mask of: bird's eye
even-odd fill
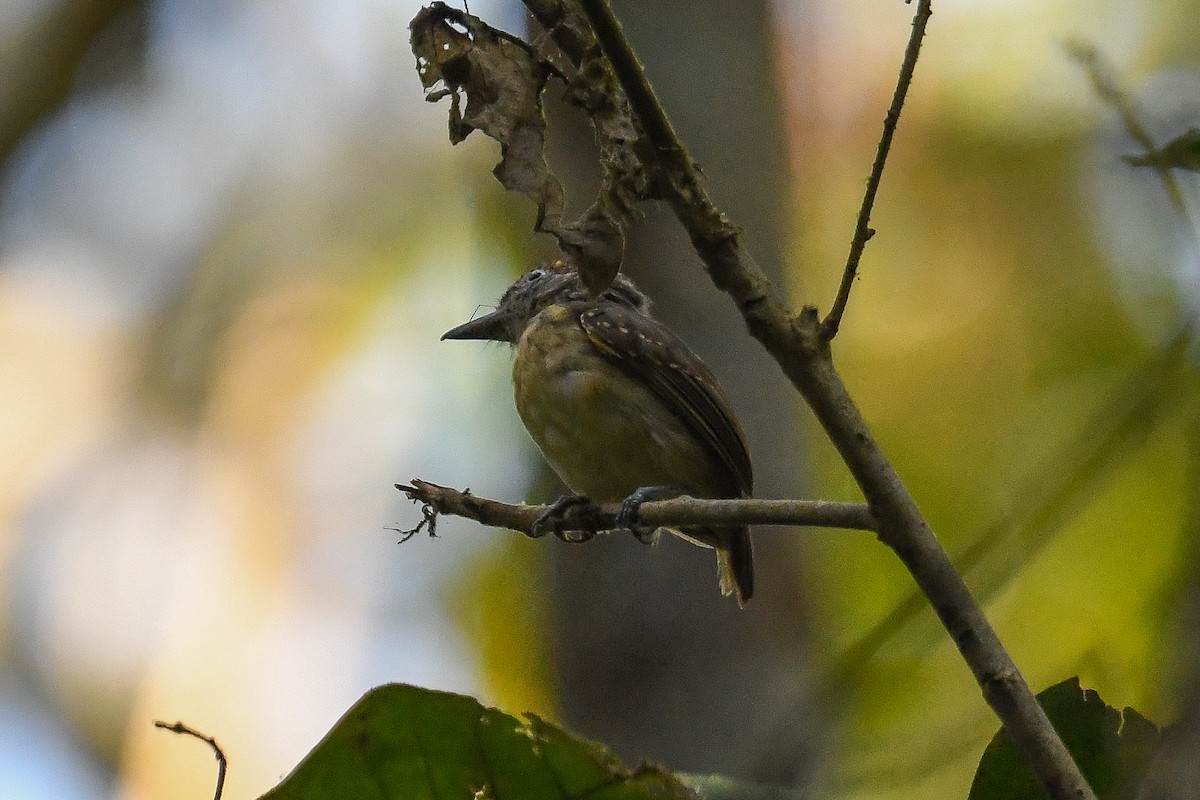
[[[527,282],[533,282],[539,280],[547,274],[546,270],[540,267],[532,270],[526,274],[526,278]]]

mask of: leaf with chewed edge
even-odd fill
[[[1036,696],[1087,780],[1100,800],[1131,800],[1135,798],[1161,737],[1160,729],[1132,708],[1120,711],[1104,703],[1095,690],[1083,690],[1075,677],[1050,687]],[[1045,796],[1033,772],[1002,729],[995,735],[983,754],[969,796],[969,800],[1043,800]]]
[[[472,697],[393,683],[373,690],[353,706],[293,772],[260,800],[394,800],[477,797],[499,800],[562,800],[585,797],[594,800],[696,800],[695,792],[668,771],[648,764],[629,770],[603,746],[575,738],[559,728],[530,714],[528,723],[482,705]]]

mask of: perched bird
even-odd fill
[[[442,338],[505,341],[515,346],[513,377],[516,408],[529,433],[559,477],[572,490],[596,501],[637,500],[668,489],[704,498],[747,498],[752,492],[752,468],[744,435],[725,396],[707,367],[677,336],[649,315],[649,301],[623,274],[598,298],[590,297],[577,271],[561,262],[531,270],[505,291],[494,311],[447,331]],[[743,526],[723,528],[689,528],[671,531],[695,543],[716,549],[721,590],[744,604],[753,594],[753,555],[749,530]]]

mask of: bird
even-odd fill
[[[624,501],[623,510],[633,514],[643,500],[673,494],[709,498],[742,498],[753,494],[753,471],[746,438],[729,401],[710,370],[680,338],[650,314],[650,300],[621,272],[598,298],[589,294],[577,270],[561,260],[528,271],[505,291],[493,311],[448,330],[442,340],[489,340],[509,343],[515,351],[512,374],[516,410],[531,437],[560,479],[576,496],[595,501]],[[720,588],[724,595],[734,595],[743,608],[754,592],[753,546],[746,526],[667,528],[688,541],[716,550]]]

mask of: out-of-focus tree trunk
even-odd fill
[[[778,712],[803,697],[808,666],[802,544],[797,535],[776,529],[756,534],[757,593],[745,611],[718,593],[713,553],[670,538],[652,551],[624,536],[602,537],[581,548],[553,547],[555,640],[562,707],[569,725],[608,743],[629,759],[652,759],[678,769],[794,782],[799,775],[811,775],[822,716],[808,703],[809,729],[789,731],[800,744],[790,762],[765,768],[757,756],[777,730]],[[747,244],[773,279],[783,283],[789,202],[786,142],[773,71],[773,22],[769,3],[625,1],[613,5],[682,139],[703,168],[716,201],[744,230]],[[799,401],[774,363],[749,336],[732,302],[712,286],[683,232],[665,207],[655,207],[630,231],[624,268],[655,301],[655,314],[684,338],[715,372],[730,395],[748,435],[755,467],[755,494],[760,497],[798,496],[802,466]],[[589,146],[591,135],[578,112],[552,112],[551,127],[568,128],[570,135],[554,136],[553,164],[567,174],[569,198],[578,206],[590,190],[570,189],[571,178],[593,187],[597,167]]]

